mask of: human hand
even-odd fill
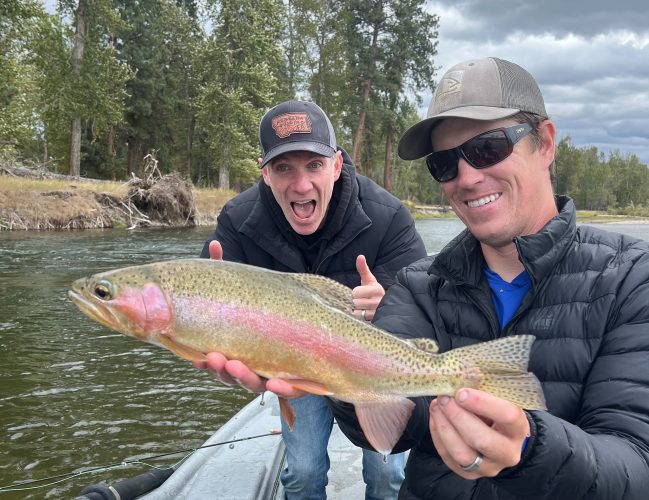
[[[223,258],[223,250],[221,245],[219,241],[215,240],[211,240],[209,244],[209,254],[211,259],[216,260],[222,260]]]
[[[530,433],[529,421],[524,411],[515,404],[482,391],[471,389],[460,389],[454,397],[442,396],[431,402],[429,426],[434,445],[446,465],[457,474],[466,479],[476,479],[482,477],[493,477],[500,473],[503,469],[517,465],[521,460],[523,442]],[[461,468],[474,463],[477,457],[482,457],[481,463],[475,470],[467,472]]]
[[[194,361],[193,364],[196,368],[209,370],[217,380],[227,385],[238,385],[252,392],[260,393],[266,390],[273,392],[279,396],[287,399],[291,399],[302,396],[306,393],[295,388],[287,381],[279,378],[269,379],[261,377],[251,370],[243,362],[236,360],[229,360],[220,353],[214,352],[207,354],[207,361]]]
[[[352,296],[354,308],[353,314],[367,321],[371,321],[379,304],[385,293],[384,289],[371,272],[364,256],[365,255],[359,255],[356,260],[356,267],[361,279],[361,285],[356,287],[352,291]]]

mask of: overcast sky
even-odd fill
[[[512,61],[527,69],[536,79],[545,98],[546,110],[557,126],[557,139],[570,135],[576,147],[593,145],[607,154],[613,149],[636,154],[644,164],[649,165],[649,0],[430,0],[428,10],[439,16],[439,30],[436,81],[453,65],[467,59],[494,56]],[[425,108],[422,112],[423,119],[431,97],[428,93],[423,96]]]

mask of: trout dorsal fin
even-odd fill
[[[320,275],[301,273],[294,273],[287,276],[312,290],[322,301],[331,307],[351,315],[353,310],[352,292],[350,288],[330,278]]]

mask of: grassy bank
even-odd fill
[[[0,175],[0,230],[35,230],[131,227],[134,223],[133,208],[128,206],[129,185],[124,182],[99,182],[81,179],[60,180],[56,179],[37,179]],[[215,189],[191,189],[195,207],[193,221],[196,225],[214,224],[216,216],[225,202],[233,196],[234,192]],[[151,225],[157,225],[153,220]]]
[[[97,181],[80,179],[45,179],[27,178],[0,174],[0,230],[34,230],[133,227],[136,214],[125,202],[129,196],[129,185],[124,182]],[[192,188],[192,195],[194,202],[193,223],[197,225],[213,225],[220,208],[236,193],[217,189]],[[586,223],[635,222],[649,222],[649,218],[592,211],[578,211],[578,221]],[[417,205],[406,201],[406,204],[416,219],[435,218],[455,218],[453,212],[447,207]],[[165,225],[154,221],[150,225]]]

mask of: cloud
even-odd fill
[[[530,71],[539,84],[546,100],[546,109],[556,123],[559,138],[569,134],[574,145],[581,147],[593,145],[605,153],[617,150],[624,154],[636,154],[644,164],[649,165],[649,26],[646,22],[649,10],[645,0],[619,0],[615,2],[596,0],[525,2],[510,0],[433,0],[428,3],[428,11],[440,17],[438,53],[434,61],[439,68],[438,78],[454,64],[470,58],[496,56],[515,62]],[[426,109],[430,98],[430,91],[422,95]]]

